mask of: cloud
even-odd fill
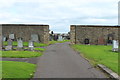
[[[0,23],[31,23],[36,24],[34,23],[41,24],[48,24],[52,27],[50,27],[51,30],[55,30],[55,32],[68,32],[69,30],[69,26],[72,24],[96,24],[116,25],[119,23],[117,22],[118,16],[118,1],[120,0],[0,0]]]

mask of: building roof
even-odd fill
[[[70,26],[81,27],[107,27],[116,28],[120,28],[120,26],[118,25],[72,25]]]
[[[50,25],[38,24],[0,24],[3,26],[48,26]]]

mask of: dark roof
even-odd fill
[[[70,26],[81,27],[107,27],[116,28],[120,28],[120,26],[118,25],[72,25]]]
[[[3,26],[48,26],[50,25],[38,24],[0,24]]]

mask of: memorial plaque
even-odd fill
[[[31,36],[31,40],[35,42],[39,42],[38,35],[36,34],[32,34]]]

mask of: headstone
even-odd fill
[[[86,38],[84,41],[85,44],[89,44],[89,39]]]
[[[5,48],[5,50],[12,50],[12,40],[10,39],[8,39],[8,44]]]
[[[31,36],[31,40],[35,42],[39,42],[38,35],[36,34],[32,34]]]
[[[58,36],[58,41],[63,41],[63,39],[61,35]]]
[[[10,45],[11,47],[12,43],[13,43],[11,39],[8,39],[8,45]]]
[[[23,43],[22,38],[18,38],[17,43],[18,41],[18,46],[16,47],[20,48],[23,48]]]
[[[9,38],[13,40],[14,40],[15,36],[14,38],[14,34],[9,34]]]
[[[34,48],[34,42],[30,40],[29,41],[29,45],[28,46],[30,49],[31,50],[35,49]]]
[[[104,45],[105,44],[105,40],[104,37],[99,37],[98,40],[98,44],[100,45]]]
[[[119,44],[118,40],[113,40],[113,47],[112,51],[118,51],[119,45]]]
[[[4,36],[2,36],[2,41],[6,41],[8,39]]]

